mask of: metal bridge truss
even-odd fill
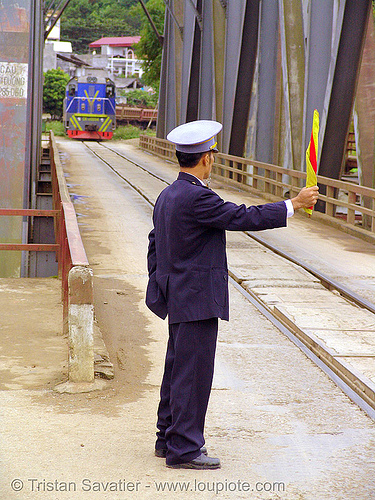
[[[0,116],[1,120],[0,133],[0,196],[2,208],[19,209],[39,209],[36,190],[38,170],[41,159],[41,134],[43,67],[43,55],[44,41],[68,3],[68,0],[50,0],[45,3],[41,0],[3,0],[0,4]],[[30,225],[27,217],[4,217],[0,222],[0,242],[29,243]],[[27,256],[18,252],[7,252],[7,258],[0,259],[0,276],[12,276],[27,275]]]
[[[220,148],[223,152],[300,170],[305,170],[305,153],[310,137],[314,108],[318,109],[320,116],[319,155],[320,161],[319,174],[338,180],[343,168],[347,138],[354,111],[354,119],[361,184],[374,188],[375,95],[373,85],[375,78],[375,53],[372,0],[165,0],[166,10],[157,136],[163,138],[177,124],[197,119],[216,119],[223,123]]]

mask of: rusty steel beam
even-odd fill
[[[203,22],[201,60],[201,72],[199,98],[199,111],[198,115],[199,119],[211,119],[215,116],[213,112],[214,110],[213,104],[214,98],[214,59],[213,36],[212,9],[212,2],[206,2],[208,1],[202,3],[202,16]]]
[[[19,244],[5,243],[1,243],[0,246],[0,250],[26,251],[58,251],[60,245],[56,244]]]
[[[365,42],[363,55],[358,84],[358,88],[355,105],[355,137],[357,148],[357,156],[359,171],[359,180],[361,185],[375,189],[375,33],[373,17],[369,15],[367,35]]]
[[[221,4],[220,0],[212,0],[212,7],[213,39],[213,58],[214,62],[213,66],[214,76],[214,107],[216,116],[215,117],[219,122],[223,123],[224,82],[225,54],[225,42],[226,20],[226,12]],[[224,129],[223,133],[218,135],[218,144],[220,149],[223,149],[223,141]]]
[[[167,118],[167,109],[172,108],[166,105],[168,101],[167,96],[167,87],[172,88],[172,82],[167,82],[167,77],[171,71],[169,68],[169,63],[171,55],[170,38],[171,38],[170,29],[171,22],[170,21],[169,10],[165,10],[164,31],[163,35],[164,39],[161,64],[160,83],[158,106],[157,130],[156,133],[157,137],[165,137],[168,131]],[[171,128],[173,128],[175,122],[173,119]]]
[[[274,159],[274,142],[276,115],[277,71],[277,59],[279,28],[279,14],[278,3],[273,1],[262,1],[261,13],[259,45],[258,80],[258,102],[256,120],[255,155],[255,160],[267,163],[273,163]]]
[[[347,137],[351,120],[359,72],[367,26],[368,18],[373,3],[369,0],[346,0],[339,45],[327,115],[326,125],[320,158],[319,175],[339,180],[345,155]],[[322,210],[320,202],[316,209]]]
[[[306,63],[305,86],[302,146],[301,157],[302,170],[306,171],[306,150],[310,141],[312,124],[314,109],[317,109],[320,115],[323,120],[324,103],[330,65],[334,51],[332,48],[334,4],[334,0],[325,0],[324,2],[318,1],[311,2],[310,9],[310,14],[308,17],[308,31],[306,53],[305,59]],[[324,130],[323,125],[320,130]]]
[[[225,23],[221,31],[221,35],[223,38],[223,48],[218,47],[222,52],[223,62],[223,66],[218,70],[223,72],[220,77],[222,81],[220,91],[223,93],[222,98],[222,107],[221,111],[224,123],[223,130],[219,137],[221,140],[221,151],[228,154],[230,139],[231,127],[233,120],[235,95],[242,38],[244,16],[246,0],[237,0],[236,4],[230,2],[225,13],[221,5],[217,12],[222,16],[225,16]],[[216,53],[219,51],[215,48]]]
[[[199,109],[199,97],[201,73],[201,55],[202,35],[202,31],[200,27],[198,15],[201,16],[202,10],[202,0],[197,0],[194,10],[195,18],[193,32],[193,44],[191,58],[190,77],[187,100],[186,118],[184,121],[188,122],[193,121],[198,119]]]
[[[61,213],[57,210],[49,210],[27,209],[4,209],[0,208],[0,216],[28,216],[51,217],[56,217]]]
[[[244,152],[249,118],[251,94],[257,53],[259,14],[259,8],[260,0],[246,0],[241,47],[238,68],[234,105],[233,116],[229,146],[229,154],[237,156],[243,156]]]
[[[368,26],[359,78],[354,111],[354,125],[358,173],[359,184],[371,188],[375,188],[375,31],[374,27],[373,16],[369,15]],[[371,230],[372,224],[371,218],[364,214],[362,222],[362,227]],[[361,199],[361,203],[364,207],[372,209],[372,200],[364,195]]]
[[[287,167],[291,167],[296,170],[301,170],[301,154],[303,119],[305,64],[304,39],[302,4],[300,0],[279,0],[280,28],[281,53],[282,55],[283,90],[285,121],[285,150],[286,154],[283,160],[283,166]]]

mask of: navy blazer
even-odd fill
[[[148,266],[149,279],[146,295],[146,304],[155,314],[164,319],[168,313],[169,323],[189,322],[217,317],[225,320],[229,320],[228,278],[225,230],[249,230],[254,231],[286,226],[287,211],[285,202],[268,203],[264,205],[247,207],[222,200],[218,194],[204,186],[191,174],[180,172],[177,180],[162,191],[156,202],[153,215],[154,229],[149,233]]]

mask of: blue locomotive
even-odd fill
[[[69,137],[77,139],[92,139],[99,140],[112,138],[116,123],[115,85],[113,81],[107,77],[89,76],[73,77],[68,83],[66,89],[66,96],[64,100],[64,114],[63,118],[66,131]]]

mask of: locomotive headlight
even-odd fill
[[[78,116],[77,119],[79,121],[81,121],[81,117]]]
[[[100,119],[100,122],[104,122],[104,118],[102,116]]]

